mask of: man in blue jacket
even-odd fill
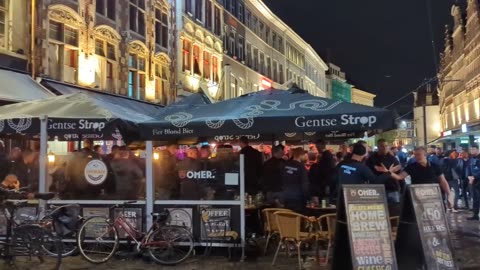
[[[472,186],[473,194],[473,216],[467,219],[470,220],[480,220],[479,216],[480,206],[480,163],[479,150],[478,145],[471,145],[471,157],[469,161],[468,175],[469,182]]]

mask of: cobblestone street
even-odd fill
[[[239,262],[229,262],[225,257],[212,257],[204,258],[201,256],[197,256],[180,265],[173,267],[163,267],[156,264],[138,259],[113,259],[108,263],[101,265],[94,265],[83,260],[80,256],[65,258],[62,263],[62,270],[83,270],[96,269],[100,270],[115,269],[138,270],[163,269],[190,270],[227,270],[231,269],[254,270],[264,269],[287,270],[297,269],[297,262],[295,256],[288,258],[282,252],[279,256],[278,261],[276,266],[272,267],[271,263],[273,256],[272,251],[270,256],[257,258],[259,259],[253,262],[249,261],[241,263]],[[478,254],[480,254],[480,222],[467,221],[466,219],[470,214],[466,212],[462,212],[454,214],[449,214],[455,255],[459,266],[461,270],[467,270],[480,269],[480,260],[478,260]],[[0,265],[0,269],[39,270],[48,270],[48,263],[41,265],[33,264],[28,268],[11,268],[4,265]],[[315,261],[308,261],[304,265],[305,269],[320,270],[325,270],[330,269],[327,267],[321,267],[317,265]]]

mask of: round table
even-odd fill
[[[312,206],[308,205],[310,206],[306,206],[306,212],[307,216],[314,216],[318,218],[319,217],[323,215],[336,213],[337,212],[337,208],[334,206],[321,207],[319,206]]]

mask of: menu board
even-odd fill
[[[441,192],[439,185],[411,185],[410,190],[412,201],[424,255],[424,262],[428,269],[442,270],[451,269],[456,269],[453,257],[449,229],[445,217],[445,212]]]
[[[350,253],[352,260],[352,268],[356,270],[376,269],[391,270],[396,270],[397,266],[391,234],[391,228],[385,196],[385,190],[383,185],[343,185],[343,192],[348,230],[350,241]]]
[[[88,208],[83,208],[83,216],[86,220],[90,217],[98,217],[93,219],[93,222],[90,222],[88,226],[86,227],[86,231],[85,235],[87,238],[103,236],[107,229],[106,223],[104,218],[109,218],[109,208],[90,208],[86,207]]]
[[[133,228],[139,232],[143,231],[142,230],[142,209],[140,208],[116,208],[114,214],[116,219],[119,215],[122,215],[124,220]],[[123,228],[119,227],[118,229],[119,235],[121,238],[125,238],[129,236],[128,235]]]
[[[208,222],[204,222],[201,220],[201,240],[206,240],[208,235],[211,233],[218,233],[218,235],[223,235],[226,231],[230,231],[231,225],[230,223],[231,219],[231,208],[205,208],[200,211],[202,212],[200,218],[202,220],[202,215],[208,215]],[[206,211],[206,213],[203,212]]]

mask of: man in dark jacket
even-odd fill
[[[282,177],[283,169],[285,165],[285,160],[283,159],[284,151],[284,147],[281,145],[277,145],[272,148],[272,157],[264,163],[263,167],[262,182],[262,186],[263,190],[266,194],[266,198],[268,202],[273,202],[281,197],[282,187]]]
[[[240,154],[244,154],[245,174],[245,189],[246,193],[253,195],[257,194],[259,189],[259,179],[261,175],[262,169],[262,157],[261,153],[249,145],[249,141],[247,137],[243,136],[240,139],[240,145],[241,149]]]
[[[334,193],[335,187],[336,185],[335,180],[335,168],[336,164],[335,159],[333,155],[330,151],[326,149],[326,142],[322,140],[318,140],[316,143],[316,147],[319,154],[319,158],[316,164],[312,165],[309,172],[309,178],[311,189],[311,195],[316,196],[325,197],[326,192],[325,191],[327,186],[329,187],[331,200]]]
[[[471,148],[471,156],[469,164],[469,170],[468,175],[469,182],[472,186],[473,196],[473,216],[467,219],[470,220],[476,220],[476,221],[480,220],[479,216],[480,204],[480,162],[479,149],[478,145],[472,145]]]
[[[292,149],[292,159],[285,162],[284,168],[282,172],[282,190],[283,188],[282,197],[282,201],[285,207],[292,210],[296,212],[302,212],[305,206],[308,197],[309,189],[308,176],[307,171],[304,165],[305,154],[304,150],[300,147]]]
[[[458,158],[458,154],[455,149],[448,152],[446,157],[441,162],[444,175],[450,187],[454,189],[454,203],[452,211],[457,213],[458,207],[458,201],[460,198],[460,184],[459,182],[463,173],[462,160]]]
[[[380,139],[377,143],[378,150],[375,152],[367,159],[366,164],[377,176],[383,174],[375,170],[375,166],[383,166],[387,168],[400,165],[399,161],[389,152],[388,145],[384,139]],[[387,195],[387,199],[390,204],[400,203],[400,185],[398,181],[392,178],[388,178],[385,182],[385,188]]]

